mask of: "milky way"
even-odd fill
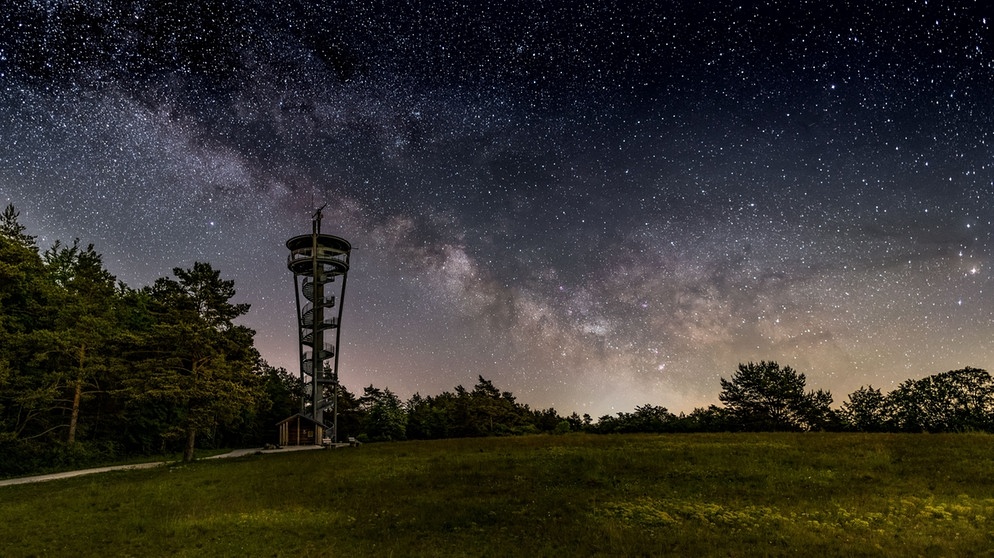
[[[309,231],[313,208],[327,202],[322,230],[348,238],[356,248],[345,301],[341,354],[342,381],[354,391],[370,383],[402,394],[435,394],[484,376],[530,405],[599,416],[651,402],[678,412],[717,402],[718,380],[747,360],[776,360],[806,373],[809,387],[832,390],[837,404],[861,384],[890,389],[901,381],[966,366],[994,367],[994,287],[991,274],[994,179],[994,46],[986,12],[968,2],[706,2],[508,2],[479,9],[476,2],[196,2],[4,1],[0,16],[0,203],[13,203],[43,249],[57,239],[93,242],[116,277],[134,288],[206,260],[236,281],[239,300],[253,304],[246,320],[266,361],[296,371],[293,289],[284,240]]]

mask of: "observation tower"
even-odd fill
[[[332,442],[337,442],[338,353],[341,319],[351,247],[348,241],[340,237],[321,233],[322,206],[312,216],[312,234],[293,237],[285,243],[290,252],[286,263],[293,276],[298,320],[300,376],[306,390],[299,414],[280,423],[280,445],[321,444],[325,434],[329,435]]]

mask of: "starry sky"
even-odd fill
[[[994,17],[979,2],[689,1],[556,0],[387,2],[2,0],[0,20],[0,204],[13,203],[43,249],[58,239],[93,243],[116,278],[137,289],[196,261],[207,261],[236,281],[237,299],[253,306],[243,323],[257,330],[256,344],[268,363],[296,371],[295,301],[284,242],[310,230],[310,215],[326,202],[322,231],[349,239],[355,247],[344,306],[340,379],[354,392],[371,383],[406,396],[473,386],[480,374],[533,407],[601,416],[649,403],[680,412],[718,402],[719,377],[730,377],[739,362],[774,360],[806,374],[809,388],[830,389],[838,406],[861,384],[889,390],[904,380],[968,366],[994,369],[994,100]]]

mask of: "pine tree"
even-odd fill
[[[174,268],[176,279],[160,278],[148,291],[156,321],[146,337],[147,358],[143,361],[141,380],[134,386],[136,397],[141,401],[170,404],[175,408],[178,421],[170,431],[183,439],[184,461],[192,461],[198,433],[210,432],[219,425],[236,424],[245,412],[252,410],[261,394],[261,376],[256,372],[261,361],[253,345],[253,331],[232,321],[247,312],[250,305],[230,303],[230,299],[235,295],[234,281],[220,279],[220,273],[208,264],[197,262],[192,269]]]
[[[100,376],[121,359],[112,348],[119,330],[114,315],[116,300],[115,278],[103,267],[102,258],[94,249],[92,243],[82,250],[78,239],[70,246],[57,242],[43,254],[47,275],[54,284],[53,311],[55,317],[50,329],[40,333],[49,356],[48,360],[56,375],[69,391],[69,419],[66,440],[69,444],[75,443],[83,399],[88,390],[95,392],[100,390]]]
[[[19,222],[19,213],[12,204],[8,204],[0,216],[0,237],[4,237],[26,248],[37,251],[34,236],[25,234],[26,227]]]
[[[37,372],[34,362],[36,351],[31,339],[35,332],[44,327],[50,314],[49,300],[51,292],[46,284],[43,264],[32,237],[24,233],[24,228],[17,220],[18,212],[9,204],[0,216],[0,442],[44,435],[52,429],[47,420],[55,396],[54,387],[47,378]]]

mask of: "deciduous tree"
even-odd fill
[[[916,380],[907,380],[886,396],[884,404],[885,421],[889,429],[908,432],[943,432],[994,429],[994,381],[986,370],[968,367],[963,369],[940,373]]]
[[[720,379],[722,390],[718,397],[729,410],[733,419],[743,430],[807,430],[820,427],[815,421],[829,413],[832,400],[830,393],[822,391],[814,392],[805,392],[806,377],[788,366],[782,367],[774,361],[757,363],[740,364],[730,380]]]
[[[880,389],[864,386],[849,395],[849,400],[842,405],[841,415],[846,426],[850,429],[863,432],[876,432],[884,429],[885,398]]]

